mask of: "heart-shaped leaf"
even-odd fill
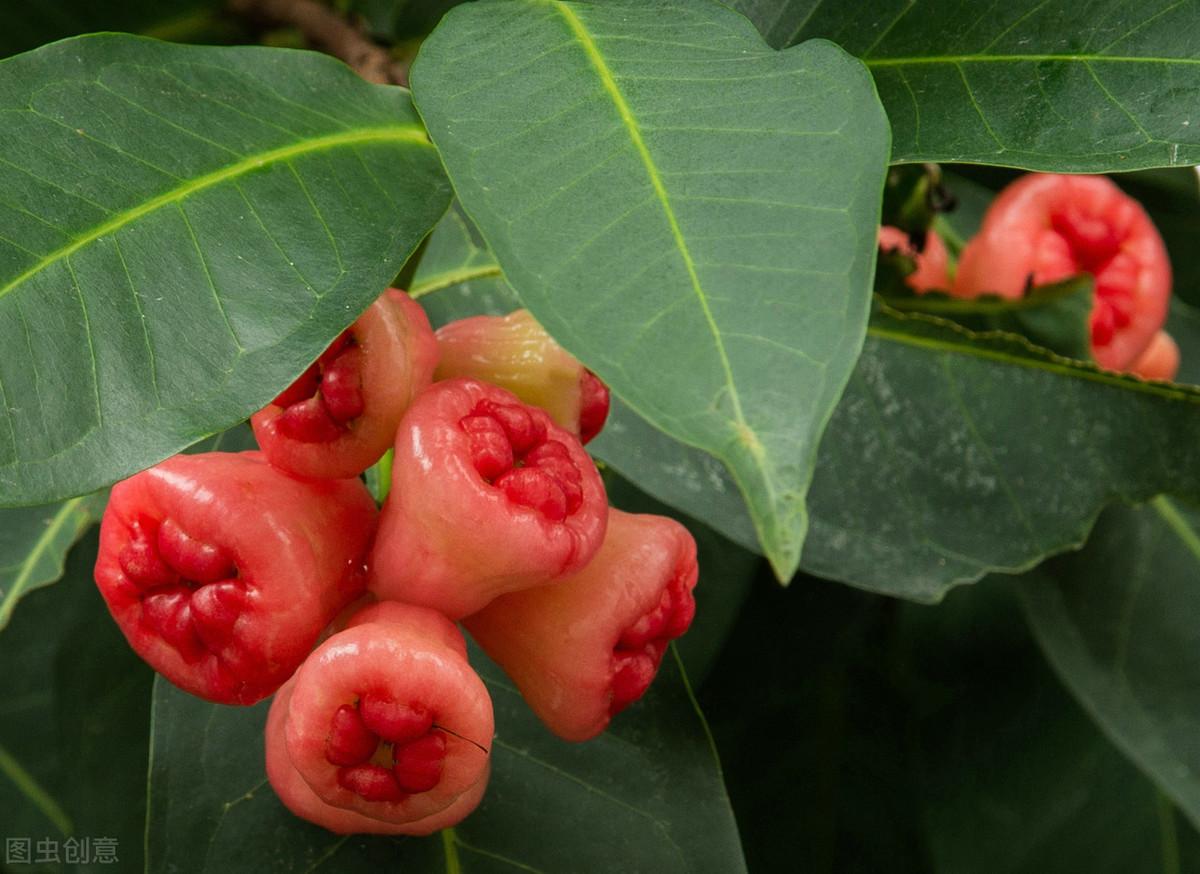
[[[341,837],[295,818],[282,806],[265,780],[262,735],[268,703],[249,708],[220,707],[185,695],[161,680],[156,684],[147,837],[149,870],[165,870],[184,859],[196,874],[246,869],[288,872],[329,864],[339,872],[402,870],[410,874],[456,871],[465,874],[505,869],[588,874],[621,870],[730,874],[745,870],[736,828],[706,727],[674,656],[668,656],[648,697],[617,719],[605,735],[584,744],[567,744],[549,735],[499,670],[476,651],[470,656],[488,685],[496,710],[497,736],[493,743],[493,773],[482,806],[459,826],[428,838]]]
[[[1065,683],[1114,741],[1179,804],[1192,823],[1200,827],[1200,621],[1200,511],[1161,496],[1140,508],[1116,507],[1103,514],[1085,550],[1058,558],[1029,575],[1020,588],[1023,604],[1038,641]]]
[[[105,503],[105,495],[92,495],[71,499],[59,504],[38,507],[0,510],[0,630],[7,625],[19,600],[34,589],[55,582],[62,574],[66,554],[77,540],[99,517]]]
[[[67,40],[0,63],[0,226],[0,422],[0,505],[31,504],[85,493],[151,464],[246,417],[297,374],[382,290],[445,208],[449,192],[438,162],[403,89],[369,85],[331,57],[285,50],[178,46],[125,36],[103,35]]]
[[[886,3],[835,3],[822,0],[730,0],[730,5],[751,17],[773,45],[785,46],[815,37],[829,38],[864,60],[872,72],[893,127],[894,161],[965,161],[1061,172],[1109,172],[1200,163],[1200,125],[1194,110],[1200,90],[1200,10],[1194,0],[1136,3],[1120,0],[1079,3],[1072,0],[1018,0],[989,6],[945,0],[890,0]]]
[[[816,42],[781,53],[769,49],[745,19],[712,0],[624,1],[589,3],[501,0],[467,4],[451,11],[424,45],[411,73],[415,99],[464,205],[523,302],[556,339],[605,379],[617,394],[661,429],[724,460],[744,495],[766,554],[784,579],[794,570],[807,526],[804,503],[818,441],[862,344],[888,138],[886,123],[863,67],[829,43]]]

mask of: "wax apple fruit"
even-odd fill
[[[408,823],[387,822],[326,803],[312,789],[296,769],[288,756],[284,731],[294,680],[289,680],[276,694],[270,709],[265,733],[266,767],[268,779],[277,795],[288,809],[298,816],[340,834],[392,834],[425,835],[458,824],[477,807],[486,790],[490,771],[490,760],[477,781],[454,802],[442,811]]]
[[[467,663],[465,641],[453,624],[434,611],[393,602],[365,608],[314,651],[274,702],[266,734],[269,778],[283,802],[299,815],[337,831],[421,834],[455,823],[476,806],[486,784],[493,729],[492,705],[484,684]]]
[[[1158,331],[1148,346],[1128,369],[1130,373],[1151,380],[1174,380],[1178,372],[1180,364],[1180,349],[1173,339],[1166,331]]]
[[[503,595],[463,622],[474,638],[511,677],[532,709],[555,734],[570,741],[587,740],[605,729],[611,717],[642,696],[655,676],[668,643],[686,631],[695,613],[693,592],[698,576],[695,541],[683,526],[667,517],[635,515],[612,509],[610,513],[605,541],[598,555],[579,574],[553,585]]]
[[[1104,368],[1124,371],[1144,352],[1165,322],[1171,286],[1171,268],[1163,241],[1143,208],[1105,177],[1028,174],[1005,188],[987,210],[979,234],[964,247],[955,278],[954,293],[967,298],[990,292],[1009,298],[1021,297],[1029,286],[1053,283],[1084,272],[1095,277],[1095,294],[1090,324],[1093,357]]]
[[[521,309],[504,316],[478,316],[451,322],[437,331],[440,359],[434,378],[439,380],[457,377],[477,378],[509,390],[524,402],[545,409],[557,425],[569,431],[586,444],[602,429],[609,411],[610,398],[607,386],[549,336],[528,311]]]
[[[423,309],[400,290],[389,289],[302,374],[294,383],[251,420],[257,440],[271,463],[296,476],[320,478],[342,478],[357,475],[376,462],[389,447],[400,419],[416,394],[430,383],[437,358],[436,340]]]
[[[947,292],[953,287],[949,275],[949,254],[941,237],[931,229],[926,232],[924,248],[919,250],[906,232],[899,228],[891,226],[881,226],[879,233],[879,247],[882,252],[898,252],[913,260],[915,267],[913,272],[904,277],[904,282],[915,292],[940,291]]]
[[[474,380],[454,379],[436,383],[415,401],[397,431],[391,492],[384,508],[370,567],[369,588],[378,597],[431,607],[456,620],[479,609],[501,593],[554,582],[579,570],[591,559],[603,540],[606,520],[606,493],[594,465],[575,437],[554,424],[543,410],[528,406],[503,389]]]
[[[306,657],[324,627],[365,585],[364,559],[376,523],[376,506],[359,480],[298,481],[274,469],[258,452],[179,455],[114,486],[102,522],[95,578],[113,616],[133,648],[154,668],[182,689],[213,702],[248,705],[274,692]]]

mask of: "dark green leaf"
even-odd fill
[[[33,508],[0,509],[0,630],[7,625],[19,600],[35,589],[55,582],[61,575],[66,554],[79,537],[98,520],[106,500],[105,495],[91,495],[71,499],[63,503]]]
[[[521,305],[503,278],[498,264],[456,202],[434,229],[427,242],[408,291],[413,298],[420,299],[435,327],[452,320],[478,314],[507,314]]]
[[[1026,296],[1016,299],[987,296],[965,299],[935,292],[886,298],[887,306],[899,312],[923,313],[947,319],[977,332],[1001,331],[1024,336],[1036,345],[1060,355],[1084,361],[1091,361],[1090,315],[1094,304],[1091,276],[1081,275],[1056,284],[1031,289]]]
[[[859,366],[825,436],[810,498],[812,529],[801,561],[805,571],[869,589],[921,601],[937,601],[950,586],[975,581],[992,570],[1015,572],[1030,568],[1047,556],[1081,544],[1100,510],[1113,499],[1143,500],[1163,491],[1200,497],[1200,455],[1194,435],[1200,392],[1113,375],[1039,351],[1014,338],[977,336],[939,320],[881,312],[873,322]],[[626,414],[596,442],[596,451],[645,490],[744,542],[745,523],[738,518],[729,483],[696,452],[678,445]]]
[[[497,726],[490,787],[481,808],[459,826],[427,839],[340,837],[293,817],[276,799],[264,776],[262,732],[268,705],[240,709],[215,706],[187,696],[160,680],[156,685],[148,828],[149,870],[164,870],[183,861],[196,873],[242,870],[290,872],[325,865],[339,872],[402,870],[407,874],[520,870],[585,874],[626,870],[731,874],[744,870],[737,831],[707,730],[676,662],[669,656],[650,695],[616,721],[608,733],[583,745],[571,745],[549,736],[500,672],[476,652],[472,654],[494,698]]]
[[[745,496],[766,554],[784,578],[795,568],[807,524],[804,503],[818,440],[857,356],[864,330],[887,145],[886,125],[862,66],[830,44],[819,42],[780,53],[770,50],[744,19],[711,0],[619,0],[602,4],[503,0],[468,4],[452,10],[422,48],[412,73],[415,98],[467,212],[472,216],[520,298],[557,340],[606,380],[617,394],[658,426],[724,460]]]
[[[998,579],[956,594],[936,610],[907,607],[898,636],[907,640],[909,682],[902,687],[907,699],[915,702],[914,768],[934,870],[948,874],[1025,874],[1029,872],[1081,874],[1200,871],[1200,835],[1100,731],[1049,670],[1022,623],[1009,581]]]
[[[1161,496],[1140,508],[1116,507],[1103,514],[1085,550],[1061,557],[1030,574],[1020,589],[1027,616],[1040,644],[1063,680],[1116,743],[1178,803],[1194,824],[1200,824],[1200,621],[1200,512]]]
[[[0,140],[0,348],[11,350],[0,361],[0,505],[39,503],[87,492],[160,460],[198,439],[242,420],[304,368],[385,286],[446,206],[449,193],[437,160],[403,89],[368,85],[331,57],[279,49],[184,47],[113,34],[65,41],[0,63],[0,107],[7,117]]]
[[[130,31],[171,41],[212,42],[235,35],[231,18],[221,16],[222,0],[120,0],[116,2],[97,3],[92,0],[56,0],[48,3],[25,3],[13,2],[0,5],[0,57],[19,53],[59,39],[95,31]]]
[[[350,0],[349,7],[362,16],[371,32],[382,39],[393,41],[417,37],[427,34],[447,11],[465,0]]]
[[[109,615],[91,577],[98,545],[93,534],[70,554],[62,583],[31,593],[0,640],[0,809],[0,838],[31,838],[36,856],[36,840],[51,839],[62,857],[66,838],[116,838],[117,871],[141,869],[145,782],[152,673],[131,651]],[[114,866],[84,865],[74,870],[95,871],[112,870]]]
[[[723,758],[730,791],[741,822],[751,870],[907,874],[1083,874],[1200,871],[1200,838],[1094,725],[1051,674],[1024,626],[1007,582],[998,580],[954,594],[936,609],[900,604],[808,578],[782,591],[764,579],[749,601],[722,659],[701,695]]]
[[[1195,0],[1099,0],[1087,4],[1066,0],[1021,0],[984,6],[959,0],[888,0],[872,3],[847,3],[830,0],[730,0],[730,5],[751,17],[773,45],[782,46],[819,36],[834,41],[867,62],[893,126],[894,161],[957,161],[1007,165],[1047,171],[1109,172],[1200,163],[1200,119],[1194,112],[1200,89],[1200,4]]]

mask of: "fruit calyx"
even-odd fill
[[[1095,301],[1090,328],[1093,346],[1105,346],[1111,343],[1116,332],[1130,325],[1136,305],[1132,290],[1137,284],[1138,265],[1130,256],[1121,251],[1122,237],[1110,223],[1100,218],[1089,216],[1069,204],[1050,215],[1051,229],[1065,244],[1078,272],[1091,274],[1095,281]]]
[[[409,795],[429,791],[440,782],[445,762],[446,736],[434,723],[433,714],[419,705],[406,704],[368,693],[354,703],[340,706],[332,718],[325,751],[326,761],[338,767],[337,778],[339,785],[369,802],[400,802]]]
[[[513,503],[537,510],[551,521],[559,522],[577,511],[583,503],[582,475],[564,443],[548,437],[546,423],[521,404],[482,399],[458,425],[469,436],[471,460],[476,470],[484,480],[504,492]]]
[[[144,518],[133,522],[130,540],[118,557],[121,569],[139,593],[143,608],[142,619],[188,661],[196,661],[207,649],[219,650],[228,642],[235,624],[245,605],[246,592],[236,564],[221,548],[191,536],[174,520],[169,517],[158,522]]]
[[[278,424],[279,432],[289,438],[306,443],[322,443],[335,441],[348,429],[349,423],[363,414],[364,406],[362,387],[362,352],[350,331],[344,331],[334,342],[297,380],[275,399],[274,404],[283,409]]]
[[[610,715],[615,715],[643,696],[654,679],[668,644],[687,631],[695,614],[694,596],[681,575],[676,575],[664,589],[658,603],[625,629],[613,649],[612,697],[609,710]]]

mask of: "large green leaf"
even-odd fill
[[[264,777],[262,734],[267,705],[231,709],[201,702],[160,681],[156,685],[147,838],[150,871],[165,870],[186,860],[188,870],[200,874],[242,870],[291,872],[326,865],[339,872],[402,870],[406,873],[520,871],[585,874],[623,870],[731,874],[744,870],[738,835],[707,730],[674,657],[669,655],[652,692],[599,738],[578,746],[551,738],[498,669],[475,652],[471,655],[488,685],[496,708],[497,734],[493,744],[493,774],[482,807],[459,826],[427,839],[340,837],[295,818],[278,802]]]
[[[813,527],[801,560],[807,572],[917,601],[937,601],[953,585],[972,582],[993,571],[1022,571],[1050,555],[1083,543],[1097,514],[1113,499],[1142,500],[1164,490],[1200,497],[1200,459],[1192,434],[1200,393],[1115,376],[1041,352],[1010,336],[980,337],[944,321],[883,310],[875,315],[859,365],[825,435],[810,499]],[[746,548],[756,549],[754,530],[740,493],[721,464],[712,456],[675,441],[616,400],[606,428],[587,448],[654,497],[697,518]],[[474,314],[506,312],[519,305],[463,219],[452,211],[436,230],[414,281],[438,292],[421,299],[436,324]],[[1178,300],[1173,303],[1172,327],[1186,351],[1200,336],[1200,315]],[[1185,354],[1183,376],[1200,382],[1200,355]],[[979,208],[953,218],[964,234],[971,233]],[[985,200],[974,189],[955,183],[977,208]],[[439,276],[470,276],[464,283],[441,282]]]
[[[1047,556],[1082,544],[1101,509],[1114,499],[1143,500],[1163,491],[1200,498],[1200,455],[1195,438],[1200,391],[1111,375],[1037,350],[1014,337],[977,335],[927,316],[904,316],[884,310],[872,322],[863,356],[825,435],[810,498],[812,528],[801,562],[807,572],[877,591],[922,601],[936,601],[953,585],[976,581],[990,571],[1024,571]],[[644,489],[744,542],[745,528],[727,481],[698,453],[684,449],[633,416],[618,414],[617,426],[596,439],[596,451]]]
[[[59,504],[38,507],[0,510],[0,630],[7,625],[19,600],[34,589],[55,582],[61,575],[66,554],[79,537],[98,519],[106,501],[104,495],[92,495],[71,499]]]
[[[558,340],[607,381],[616,393],[659,427],[723,459],[744,494],[767,556],[785,579],[795,569],[807,524],[804,503],[818,440],[861,347],[888,139],[885,121],[862,65],[823,41],[777,54],[766,46],[746,20],[711,0],[620,0],[602,3],[502,0],[468,4],[452,10],[422,48],[411,74],[415,98],[468,214],[473,218],[521,299]]]
[[[1056,671],[1111,738],[1179,804],[1194,824],[1200,824],[1200,528],[1200,512],[1162,496],[1139,508],[1114,508],[1103,515],[1085,550],[1056,559],[1029,575],[1020,590],[1030,624]]]
[[[65,41],[0,63],[0,329],[0,505],[39,503],[92,491],[243,419],[306,366],[384,287],[445,208],[449,192],[434,153],[402,89],[368,85],[331,57],[282,49],[185,47],[125,36],[103,35]]]
[[[815,37],[829,38],[864,60],[874,76],[893,127],[893,160],[978,162],[1052,171],[1109,172],[1200,163],[1200,121],[1193,112],[1200,89],[1200,4],[1195,0],[1094,0],[1014,0],[982,6],[957,0],[887,0],[871,3],[848,3],[829,0],[728,0],[755,21],[771,43],[780,47]]]
[[[88,858],[96,848],[89,842],[101,837],[116,839],[117,866],[69,866],[71,871],[141,870],[144,798],[152,672],[132,653],[108,612],[91,578],[98,541],[94,535],[85,538],[69,557],[63,582],[37,591],[25,600],[0,642],[0,838],[31,840],[31,859],[38,857],[37,840],[49,840],[65,862],[67,839],[88,839]],[[39,872],[65,870],[59,866],[38,866]],[[15,864],[5,871],[24,871],[25,865]]]
[[[904,604],[811,579],[782,591],[765,579],[748,603],[724,656],[700,696],[722,754],[729,789],[739,815],[750,870],[823,874],[865,872],[896,874],[1121,874],[1200,871],[1200,837],[1092,722],[1050,671],[1025,627],[1008,581],[998,579],[955,593],[936,609]]]

